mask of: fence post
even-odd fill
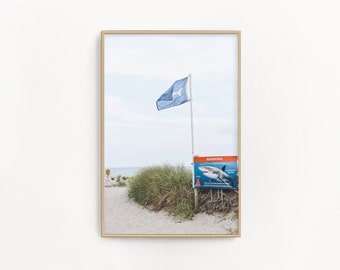
[[[197,188],[194,188],[194,203],[195,211],[198,207],[198,192]]]

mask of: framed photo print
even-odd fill
[[[240,237],[241,148],[240,135],[241,88],[240,31],[168,31],[102,31],[102,79],[101,83],[102,103],[102,155],[101,170],[102,204],[102,237]]]

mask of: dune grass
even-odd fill
[[[174,166],[168,165],[161,166],[155,166],[146,168],[139,172],[137,175],[130,179],[128,196],[138,203],[150,209],[157,211],[164,209],[172,215],[179,218],[190,219],[194,213],[194,191],[192,187],[192,173],[183,166],[181,165]]]

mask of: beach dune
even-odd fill
[[[127,197],[127,187],[104,187],[104,234],[108,235],[113,234],[229,234],[238,234],[238,224],[237,215],[233,213],[225,215],[220,214],[210,215],[204,213],[198,214],[191,220],[180,221],[170,216],[164,211],[157,212],[151,211],[139,205]]]

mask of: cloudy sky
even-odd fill
[[[191,152],[190,102],[158,112],[155,101],[177,80],[192,74],[192,85],[195,155],[237,155],[237,35],[227,34],[220,35],[216,34],[185,35],[175,34],[170,35],[144,34],[106,34],[104,42],[104,131],[104,167],[140,167],[166,163],[190,165],[192,159]]]

